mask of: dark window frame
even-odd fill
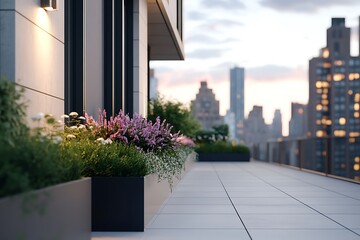
[[[64,56],[65,62],[65,83],[64,104],[65,114],[74,111],[78,112],[79,114],[83,114],[84,110],[84,97],[83,88],[84,84],[83,82],[84,74],[83,76],[84,62],[83,57],[84,53],[83,38],[83,0],[65,0],[65,52]]]

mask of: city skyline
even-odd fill
[[[335,16],[347,18],[347,25],[352,29],[352,55],[358,55],[358,17],[360,13],[360,2],[356,1],[331,2],[314,1],[310,2],[288,1],[280,6],[276,0],[248,1],[233,1],[184,1],[184,13],[185,27],[184,36],[186,61],[182,62],[152,62],[151,66],[156,69],[156,74],[159,79],[159,90],[160,94],[170,99],[179,100],[188,104],[195,96],[198,84],[205,80],[209,82],[220,102],[220,111],[223,116],[230,106],[228,96],[225,92],[229,92],[230,82],[229,69],[236,66],[245,68],[245,117],[254,104],[263,106],[266,123],[271,123],[274,111],[279,108],[283,115],[283,123],[288,123],[291,116],[291,102],[306,104],[308,100],[308,62],[311,57],[318,55],[319,49],[325,46],[326,35],[323,31],[331,26],[331,18]],[[288,124],[283,124],[284,135],[288,134]]]

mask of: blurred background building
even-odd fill
[[[213,93],[212,89],[208,88],[206,81],[202,81],[200,87],[199,91],[196,95],[195,100],[191,101],[191,110],[193,115],[201,124],[203,129],[209,130],[214,126],[219,125],[224,123],[223,118],[219,112],[219,102],[216,98],[214,93]]]
[[[235,133],[232,133],[237,141],[243,140],[244,114],[244,104],[245,100],[244,95],[244,68],[237,67],[233,67],[235,68],[230,69],[230,112],[233,112],[235,117]]]

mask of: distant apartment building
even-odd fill
[[[150,69],[149,86],[149,99],[157,99],[158,97],[158,78],[155,77],[155,71],[154,69]]]
[[[269,137],[269,126],[265,123],[263,115],[263,107],[261,106],[253,106],[253,108],[249,113],[248,117],[245,121],[244,128],[244,140],[246,145],[252,149],[253,155],[257,155],[259,150],[259,146],[264,143],[266,143]]]
[[[219,112],[219,102],[216,98],[214,93],[213,93],[212,89],[208,88],[206,81],[202,81],[200,87],[199,91],[196,96],[195,100],[191,101],[191,110],[193,115],[201,124],[203,129],[209,130],[214,126],[219,125],[224,123],[223,119]]]
[[[270,126],[270,138],[273,139],[277,139],[283,137],[282,128],[282,118],[281,111],[278,109],[276,109],[274,113],[274,115],[272,123]]]
[[[120,109],[131,114],[135,112],[147,116],[148,86],[148,76],[149,60],[179,60],[184,59],[184,50],[182,36],[182,0],[159,0],[155,1],[141,0],[57,0],[57,9],[53,11],[47,11],[41,7],[40,0],[33,1],[25,0],[0,0],[0,76],[4,76],[22,86],[26,89],[26,97],[29,101],[28,114],[32,115],[38,112],[44,112],[51,113],[57,116],[74,111],[81,113],[85,111],[95,116],[98,108],[105,108],[109,114],[117,114]]]
[[[327,46],[321,49],[319,57],[312,58],[309,63],[309,94],[308,117],[308,135],[315,140],[312,153],[315,160],[315,170],[324,170],[329,167],[332,173],[341,176],[351,176],[359,174],[360,144],[360,62],[359,56],[354,57],[350,55],[350,28],[346,27],[344,18],[333,18],[331,26],[327,31]],[[326,159],[330,159],[331,166],[326,166]]]
[[[230,69],[230,111],[234,113],[235,117],[235,136],[236,140],[240,141],[243,136],[244,118],[244,104],[245,100],[244,93],[244,68],[237,67],[233,67],[235,68]]]
[[[228,125],[229,131],[229,137],[230,141],[236,141],[236,129],[235,118],[235,114],[229,110],[226,113],[225,117],[224,115],[224,123]]]
[[[298,103],[291,102],[291,119],[289,123],[289,138],[305,138],[307,133],[307,105]]]

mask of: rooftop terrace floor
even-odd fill
[[[258,240],[317,240],[321,239],[332,240],[360,240],[360,184],[356,184],[284,167],[253,161],[248,163],[195,163],[193,167],[177,186],[171,196],[144,232],[93,232],[91,240],[200,240],[204,239],[209,240],[245,240],[249,239]]]

